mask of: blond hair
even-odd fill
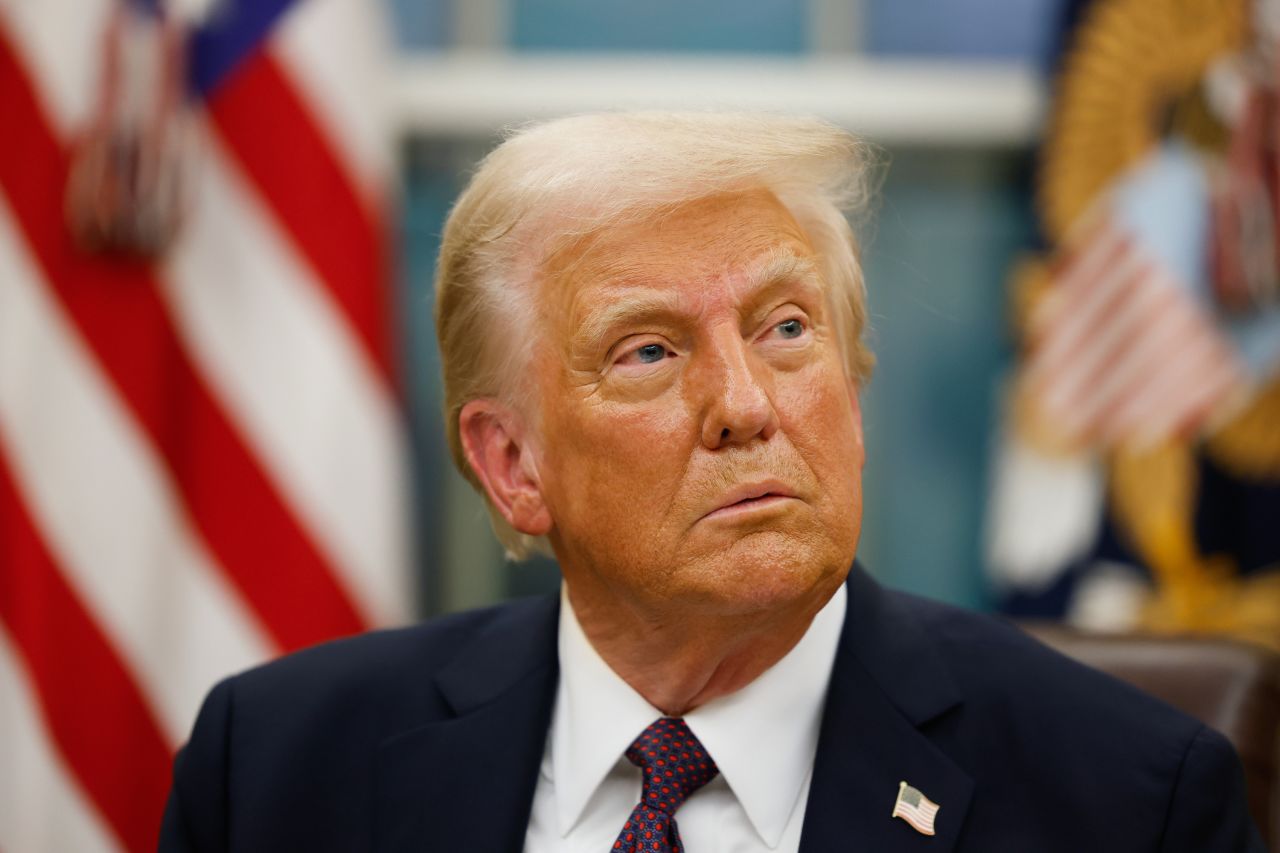
[[[574,116],[518,129],[484,159],[447,218],[437,267],[435,316],[443,370],[447,438],[455,464],[478,491],[485,492],[465,458],[459,435],[459,415],[466,402],[487,396],[523,407],[532,391],[522,362],[534,313],[534,286],[545,259],[573,239],[716,194],[766,188],[790,211],[815,248],[833,306],[848,373],[861,384],[869,377],[874,358],[861,339],[866,322],[865,293],[854,237],[845,214],[863,211],[868,193],[868,159],[865,146],[851,134],[815,118],[737,113],[620,112]],[[550,553],[545,539],[519,533],[490,505],[494,530],[512,560],[535,551]]]

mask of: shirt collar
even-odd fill
[[[846,593],[843,585],[817,615],[800,641],[776,664],[744,688],[691,711],[683,718],[716,762],[724,778],[763,841],[772,848],[778,844],[813,764],[825,695],[845,616]],[[567,836],[605,776],[644,728],[662,715],[607,665],[588,641],[562,587],[559,635],[560,680],[551,737],[551,775],[555,782],[557,818],[561,836]]]

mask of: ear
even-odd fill
[[[466,459],[492,503],[512,527],[521,533],[534,536],[546,535],[552,527],[550,512],[543,498],[533,447],[528,440],[522,417],[510,407],[491,399],[476,399],[465,404],[459,414],[459,433]]]

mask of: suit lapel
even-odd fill
[[[375,850],[382,851],[462,850],[491,851],[518,850],[522,847],[553,706],[557,675],[556,645],[557,599],[551,597],[535,605],[504,612],[437,677],[437,684],[456,717],[431,723],[385,740],[379,749],[376,778]]]
[[[961,698],[926,634],[913,617],[855,565],[849,581],[849,606],[826,702],[800,847],[801,853],[856,850],[950,852],[956,845],[973,791],[972,779],[933,744],[926,733],[929,724],[960,704]],[[901,819],[891,817],[901,781],[907,781],[940,806],[935,823],[936,836],[922,835]]]

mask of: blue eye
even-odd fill
[[[804,328],[801,322],[797,319],[791,319],[781,323],[776,327],[780,333],[782,337],[792,339],[799,337],[803,333]]]
[[[640,347],[636,351],[636,355],[639,361],[643,363],[655,363],[662,360],[666,354],[665,348],[658,344],[651,344]]]

